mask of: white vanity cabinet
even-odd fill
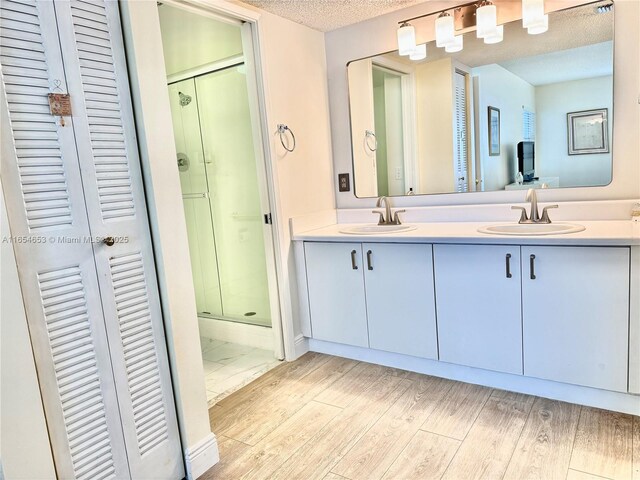
[[[370,348],[437,360],[437,338],[434,299],[433,263],[432,246],[428,244],[399,244],[372,243],[362,245],[365,259],[365,286]]]
[[[523,276],[522,288],[524,363],[524,375],[619,392],[627,392],[628,358],[630,249],[626,247],[564,247],[546,246],[526,247],[521,248]]]
[[[497,245],[434,245],[434,254],[439,350],[440,361],[515,374],[523,374],[522,353],[520,246]]]
[[[433,359],[437,359],[437,349],[432,256],[432,246],[423,244],[347,243],[324,243],[306,242],[304,246],[312,335],[316,339]]]
[[[358,243],[305,243],[305,252],[309,301],[313,338],[339,343],[363,347],[369,347],[368,337],[363,272],[362,245]]]

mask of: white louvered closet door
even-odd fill
[[[63,92],[67,88],[63,69],[53,4],[47,1],[19,0],[0,0],[0,59],[2,78],[0,89],[2,179],[12,234],[17,238],[14,244],[23,296],[58,477],[83,479],[128,478],[129,472],[97,278],[91,242],[81,241],[90,235],[73,129],[70,119],[63,128],[50,113],[47,96],[57,84]],[[80,243],[66,243],[65,239],[81,239]]]
[[[75,118],[74,122],[90,228],[93,235],[100,237],[113,237],[116,243],[112,246],[96,244],[95,257],[128,456],[133,479],[158,478],[181,478],[184,472],[167,355],[157,283],[140,166],[117,1],[91,0],[54,1],[59,27],[63,58]]]

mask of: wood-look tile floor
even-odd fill
[[[283,364],[216,404],[210,411],[211,426],[218,440],[222,461],[203,475],[201,479],[372,480],[378,479],[423,480],[510,479],[574,480],[603,479],[640,480],[640,418],[617,413],[433,377],[316,353],[308,353],[297,361]]]

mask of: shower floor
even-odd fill
[[[223,341],[209,338],[201,337],[201,346],[203,359],[208,405],[212,406],[219,401],[252,381],[281,363],[279,360],[275,359],[272,351]]]

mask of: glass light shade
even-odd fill
[[[496,6],[491,4],[479,7],[476,11],[477,38],[483,38],[497,34],[496,33],[497,19],[497,11]]]
[[[448,53],[453,53],[461,51],[463,48],[463,36],[461,35],[457,35],[459,36],[454,36],[454,41],[445,46],[445,51]]]
[[[412,60],[416,61],[425,59],[427,55],[426,44],[421,44],[416,46],[414,50],[409,56],[410,60]]]
[[[495,44],[501,42],[503,39],[504,28],[501,24],[501,26],[496,27],[496,30],[493,35],[491,35],[484,37],[484,43],[487,44]]]
[[[436,19],[435,23],[436,43],[437,47],[445,47],[450,43],[454,42],[454,20],[452,16],[447,14],[448,15],[441,16]]]
[[[412,25],[408,24],[403,24],[397,31],[398,49],[400,55],[409,55],[415,50],[416,46],[416,42],[415,29]]]
[[[528,28],[532,27],[537,26],[543,22],[543,17],[545,16],[544,9],[544,0],[522,0],[522,24],[524,28]]]
[[[533,24],[527,28],[529,34],[535,35],[538,34],[545,33],[548,29],[548,15],[544,15],[542,19],[539,23]]]

